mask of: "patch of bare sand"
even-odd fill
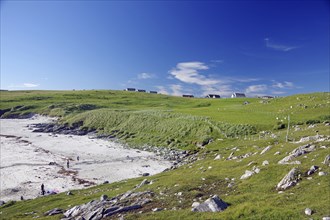
[[[5,201],[12,200],[19,200],[22,195],[24,199],[30,199],[39,196],[41,191],[40,187],[42,183],[45,185],[45,190],[50,193],[55,192],[57,193],[75,189],[83,188],[95,184],[100,184],[106,181],[113,182],[125,179],[137,177],[144,173],[156,174],[171,166],[171,163],[160,158],[149,152],[126,149],[120,144],[100,139],[95,139],[88,136],[57,135],[46,133],[36,133],[32,132],[31,124],[52,122],[54,119],[42,116],[34,116],[33,118],[27,119],[0,119],[0,199]],[[67,168],[67,159],[69,159],[69,168]]]

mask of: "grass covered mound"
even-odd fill
[[[127,143],[137,146],[145,144],[155,146],[185,149],[190,147],[203,146],[207,144],[215,138],[222,137],[231,137],[255,134],[256,130],[253,126],[245,125],[233,125],[226,123],[218,123],[210,121],[208,117],[204,117],[166,111],[154,110],[141,110],[135,111],[103,109],[100,109],[86,112],[69,117],[66,117],[64,121],[70,124],[82,121],[83,123],[82,127],[95,129],[102,134],[110,134],[125,141]]]
[[[28,201],[8,202],[0,208],[0,219],[34,219],[37,215],[39,219],[60,219],[63,215],[44,216],[45,212],[55,208],[68,209],[100,198],[104,193],[110,198],[129,191],[150,191],[154,193],[152,201],[141,208],[125,214],[124,219],[310,219],[321,219],[326,216],[330,216],[330,167],[322,162],[330,153],[330,134],[329,117],[330,102],[329,93],[315,93],[265,100],[256,98],[242,99],[208,99],[196,98],[190,99],[152,94],[135,93],[119,91],[21,91],[19,92],[1,92],[0,110],[8,110],[1,116],[8,117],[14,114],[19,115],[34,113],[45,114],[60,117],[60,122],[71,124],[83,121],[82,128],[93,128],[103,134],[112,134],[133,146],[146,144],[154,146],[187,149],[193,148],[198,151],[195,162],[152,176],[137,178],[93,187],[88,189],[72,191],[73,195],[61,194],[43,197]],[[214,194],[230,205],[224,212],[209,213],[191,212],[192,202],[203,202]],[[282,191],[276,190],[276,186],[293,167],[299,171],[299,180],[296,185]],[[297,161],[291,164],[281,164],[277,163],[296,149],[306,145],[313,146],[311,151],[293,158],[290,162]],[[312,165],[320,167],[314,174],[306,175]],[[255,172],[252,176],[246,179],[241,179],[246,170]],[[313,211],[311,216],[307,216],[304,212],[307,207]],[[152,183],[136,188],[145,179]],[[269,150],[261,154],[264,149],[269,146]],[[162,210],[155,213],[151,210]],[[118,214],[112,219],[118,219]],[[245,100],[250,103],[244,105]],[[290,126],[288,130],[289,118]]]
[[[187,149],[192,149],[206,144],[219,138],[238,138],[247,137],[264,130],[283,129],[287,127],[289,115],[291,125],[322,122],[330,119],[329,106],[329,93],[318,93],[265,100],[256,98],[218,99],[172,97],[163,95],[120,91],[96,90],[94,91],[15,91],[11,92],[1,91],[0,113],[2,118],[13,118],[28,117],[33,113],[43,114],[60,117],[60,123],[82,123],[81,129],[96,129],[100,134],[112,135],[135,147],[141,146],[145,144],[154,146]]]

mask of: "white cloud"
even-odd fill
[[[30,83],[23,83],[21,84],[15,84],[17,85],[12,84],[7,87],[9,88],[24,89],[35,88],[40,86],[40,84]]]
[[[28,83],[23,83],[23,85],[24,87],[29,88],[38,87],[39,85],[40,84]]]
[[[177,84],[172,84],[167,86],[169,87],[167,88],[164,86],[154,86],[158,89],[158,93],[168,95],[178,96],[182,96],[183,92],[183,87],[181,85]]]
[[[269,38],[265,38],[264,41],[265,39],[265,44],[267,48],[270,48],[274,50],[286,52],[290,51],[294,49],[295,49],[299,48],[295,46],[291,46],[280,44],[278,44],[271,42]]]
[[[201,87],[202,91],[202,96],[205,96],[209,94],[217,94],[221,96],[222,97],[230,96],[233,92],[233,88],[232,90],[231,85],[215,85],[213,86],[203,86]]]
[[[158,89],[158,93],[162,94],[169,95],[169,93],[166,89],[165,86],[154,86]]]
[[[292,82],[284,81],[283,83],[279,82],[273,81],[274,84],[272,86],[273,88],[286,89],[294,88],[294,84]]]
[[[195,84],[204,86],[207,85],[212,85],[222,82],[219,80],[205,77],[205,76],[200,74],[199,71],[202,70],[206,70],[210,68],[202,62],[184,62],[182,63],[178,63],[176,67],[170,71],[168,72],[175,78],[183,82],[191,84]]]
[[[231,77],[227,79],[229,80],[227,81],[236,82],[245,83],[259,81],[261,80],[257,78],[243,78],[235,77]]]
[[[173,84],[174,85],[170,85],[170,90],[171,88],[172,92],[171,94],[175,96],[181,96],[183,94],[182,89],[183,89],[181,85]]]
[[[154,75],[149,73],[144,73],[146,72],[138,74],[138,79],[147,79],[154,78]]]
[[[247,88],[245,92],[248,93],[257,93],[266,91],[268,87],[266,86],[268,85],[262,84],[260,85],[252,85],[248,87]]]

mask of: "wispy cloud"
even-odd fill
[[[20,84],[13,84],[8,86],[8,88],[13,89],[26,89],[35,88],[40,86],[40,84],[30,83],[24,83]]]
[[[166,86],[168,87],[162,86],[154,86],[157,88],[158,92],[158,93],[167,95],[180,96],[183,94],[183,89],[184,89],[182,85],[176,84],[172,84],[170,85]]]
[[[23,86],[27,88],[32,88],[40,86],[38,85],[40,84],[28,83],[23,83]]]
[[[202,92],[202,96],[205,96],[209,94],[217,94],[222,96],[223,97],[229,96],[233,93],[233,89],[232,89],[231,85],[214,85],[212,86],[202,86],[201,88]]]
[[[170,94],[165,87],[166,86],[155,86],[156,89],[157,87],[158,93],[168,95]]]
[[[138,75],[138,79],[147,79],[154,78],[154,75],[149,73],[144,72],[139,74]]]
[[[260,81],[260,79],[258,78],[252,78],[236,77],[231,77],[227,78],[229,82],[235,82],[246,83]]]
[[[213,78],[207,77],[201,74],[200,71],[203,70],[208,70],[209,68],[207,65],[202,62],[196,62],[186,62],[178,63],[175,68],[174,68],[168,72],[175,78],[185,83],[201,85],[213,85],[221,82],[222,81]]]
[[[252,85],[248,87],[246,87],[248,88],[244,91],[249,94],[251,93],[255,93],[264,92],[268,89],[268,86],[264,84],[259,84],[261,85]]]
[[[294,84],[291,82],[285,81],[281,83],[282,82],[279,82],[273,81],[273,85],[272,86],[273,88],[284,89],[290,89],[295,88]]]
[[[297,46],[290,46],[276,43],[272,42],[269,38],[265,38],[264,40],[265,42],[265,46],[268,48],[279,51],[287,52],[298,48]]]
[[[175,96],[180,96],[184,93],[182,91],[183,87],[182,86],[177,84],[172,84],[174,85],[170,85],[170,90],[171,88],[172,92],[171,94]]]

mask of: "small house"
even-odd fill
[[[149,93],[153,94],[157,94],[157,91],[150,91]]]
[[[242,98],[246,97],[244,93],[233,93],[231,96],[231,98]]]
[[[139,89],[136,91],[140,92],[144,92],[145,94],[146,90],[140,89]]]
[[[209,94],[205,97],[208,98],[220,98],[220,95],[213,94]]]
[[[136,91],[136,89],[134,88],[127,88],[126,91]]]
[[[195,96],[191,95],[182,95],[182,97],[193,98]]]

